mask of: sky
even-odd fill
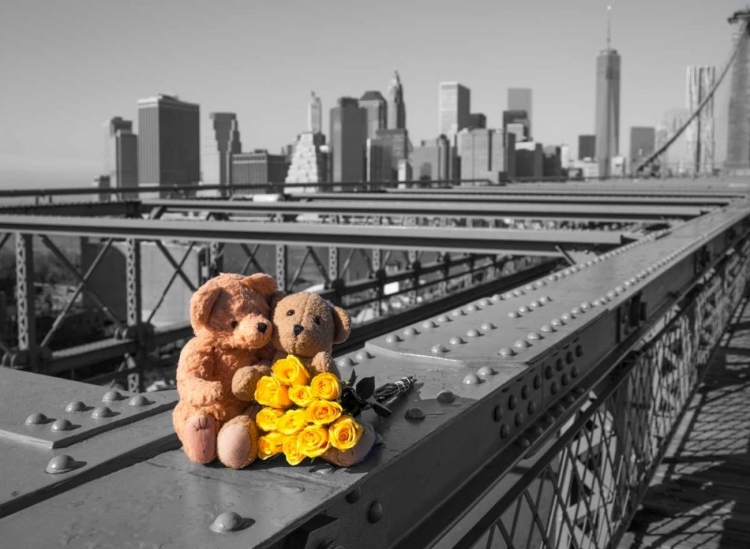
[[[726,18],[745,6],[746,0],[353,0],[214,0],[0,0],[0,187],[87,186],[103,169],[103,122],[115,115],[137,121],[136,100],[164,92],[201,105],[201,132],[207,131],[210,111],[237,112],[244,151],[264,147],[275,154],[306,128],[306,110],[311,90],[322,98],[326,133],[329,110],[340,96],[360,96],[369,89],[385,92],[396,69],[404,86],[408,130],[414,144],[438,134],[438,83],[456,80],[471,89],[472,112],[486,113],[489,128],[501,126],[509,87],[533,88],[533,136],[544,144],[570,144],[575,155],[578,135],[594,133],[596,56],[606,45],[607,5],[612,5],[612,44],[622,56],[620,153],[628,154],[630,126],[656,126],[668,109],[684,106],[687,65],[725,65],[732,43],[732,29]],[[726,146],[727,93],[730,74],[716,100],[717,144],[721,160]]]

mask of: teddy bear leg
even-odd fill
[[[212,417],[208,415],[197,413],[189,417],[180,431],[180,438],[183,444],[183,448],[186,454],[191,461],[202,464],[207,464],[213,461],[217,457],[216,445],[218,426],[218,422]]]
[[[241,469],[251,464],[257,458],[259,433],[253,419],[246,415],[240,415],[226,423],[219,432],[217,440],[217,451],[219,459],[225,466],[234,469]]]

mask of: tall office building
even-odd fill
[[[391,167],[395,177],[399,164],[400,160],[408,160],[409,156],[409,149],[410,143],[407,129],[381,129],[376,132],[376,139],[383,145],[389,147],[389,157],[391,160]]]
[[[367,132],[367,111],[359,106],[357,99],[347,97],[343,97],[338,100],[338,104],[330,112],[330,141],[332,157],[332,182],[365,181],[365,159]]]
[[[578,135],[578,160],[592,159],[591,160],[596,158],[596,135]]]
[[[488,179],[494,183],[498,183],[508,175],[509,164],[508,159],[509,153],[505,133],[501,130],[477,128],[470,129],[466,128],[459,132],[457,138],[457,151],[460,158],[460,178],[472,180]]]
[[[733,29],[733,39],[738,50],[732,65],[732,73],[728,104],[727,143],[725,169],[726,175],[745,176],[750,175],[750,102],[748,98],[748,91],[750,87],[750,44],[747,39],[747,29],[745,25],[750,19],[750,10],[736,11],[729,19],[729,23],[734,25]]]
[[[527,88],[508,88],[507,107],[507,111],[523,111],[526,113],[528,134],[527,138],[532,139],[532,129],[531,125],[532,119],[532,90]]]
[[[418,180],[430,180],[445,181],[450,179],[451,157],[451,146],[446,136],[442,135],[432,141],[422,141],[419,147],[414,147],[410,157],[414,177]]]
[[[542,145],[538,142],[529,141],[515,144],[516,158],[515,156],[516,166],[516,178],[537,179],[543,177],[544,161],[544,157]]]
[[[322,103],[320,97],[316,96],[315,92],[311,92],[311,98],[308,107],[308,132],[317,133],[322,133]]]
[[[503,128],[507,133],[509,126],[520,124],[523,128],[522,132],[513,131],[519,135],[516,136],[517,142],[530,139],[530,119],[527,111],[523,110],[505,110],[503,113]],[[515,129],[518,126],[514,126]]]
[[[395,70],[393,80],[389,86],[387,94],[388,95],[387,110],[387,129],[406,129],[406,116],[403,92],[403,87],[398,72]]]
[[[560,146],[551,145],[543,147],[543,167],[542,169],[544,177],[555,178],[561,177],[561,150]]]
[[[595,147],[597,160],[599,164],[599,177],[608,177],[611,173],[611,160],[619,154],[620,87],[620,77],[621,58],[617,51],[610,46],[609,34],[607,48],[601,52],[597,59],[596,94],[596,143]]]
[[[686,132],[683,132],[659,158],[660,170],[663,175],[685,175],[687,172],[686,159],[687,141]],[[655,143],[655,149],[657,150],[667,143],[688,120],[690,113],[687,108],[682,107],[670,109],[665,113],[662,121],[658,126],[656,130]]]
[[[487,128],[487,122],[486,115],[482,113],[471,113],[469,119],[469,126],[467,127],[474,128],[478,128],[483,129]]]
[[[242,151],[237,118],[235,113],[215,112],[209,114],[210,123],[203,149],[203,162],[202,183],[209,185],[227,185],[230,181],[230,174],[231,156]]]
[[[686,130],[686,166],[690,174],[699,175],[713,174],[715,166],[714,105],[714,99],[710,98],[699,115],[690,123]],[[687,71],[687,87],[686,92],[687,108],[690,113],[695,112],[711,91],[716,81],[716,68],[709,66],[688,66]]]
[[[138,186],[138,152],[137,135],[132,132],[132,121],[125,120],[120,117],[115,117],[104,123],[104,173],[109,179],[110,185],[115,188],[132,188]],[[138,198],[138,193],[124,193],[123,198],[134,199]]]
[[[329,178],[328,162],[329,164],[328,152],[325,147],[325,137],[322,133],[304,132],[298,136],[289,164],[285,182],[290,183],[320,183],[327,182]]]
[[[382,182],[394,180],[396,171],[392,170],[391,145],[387,139],[379,138],[368,138],[366,142],[366,178],[368,182]]]
[[[176,185],[197,185],[201,178],[200,161],[200,110],[199,105],[182,101],[175,97],[161,94],[155,97],[138,101],[139,136],[138,141],[138,178],[141,185],[171,186]]]
[[[269,154],[267,150],[257,150],[250,152],[231,154],[230,177],[232,185],[261,185],[272,183],[284,182],[287,175],[287,164],[284,156]],[[248,192],[244,190],[240,192]]]
[[[367,138],[375,138],[379,129],[386,129],[387,123],[387,104],[385,99],[379,91],[368,91],[359,99],[359,106],[367,111]]]
[[[470,90],[456,82],[444,82],[439,84],[439,133],[450,137],[456,135],[461,130],[468,127],[470,123]]]
[[[653,127],[631,127],[630,136],[630,157],[629,162],[631,172],[635,172],[640,163],[650,156],[655,151],[656,135],[656,129]]]

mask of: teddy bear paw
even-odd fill
[[[217,451],[219,459],[225,466],[234,469],[241,469],[253,463],[257,457],[259,435],[254,421],[250,417],[242,415],[235,418],[226,423],[219,432],[217,440]]]
[[[186,454],[191,461],[202,464],[208,464],[216,458],[216,446],[217,424],[213,417],[203,414],[199,414],[189,417],[183,430],[183,448]]]

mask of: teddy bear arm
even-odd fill
[[[233,376],[232,381],[232,393],[239,399],[245,402],[253,402],[255,391],[258,381],[263,376],[271,375],[270,361],[263,360],[251,366],[245,366],[238,369]]]
[[[340,375],[332,356],[330,352],[318,352],[313,358],[310,365],[311,372],[313,375],[325,372],[330,372],[340,377]]]
[[[197,345],[188,343],[182,352],[176,375],[177,389],[179,396],[192,406],[208,406],[223,398],[223,388],[221,382],[204,379],[212,374],[214,367],[212,353],[201,350]]]

